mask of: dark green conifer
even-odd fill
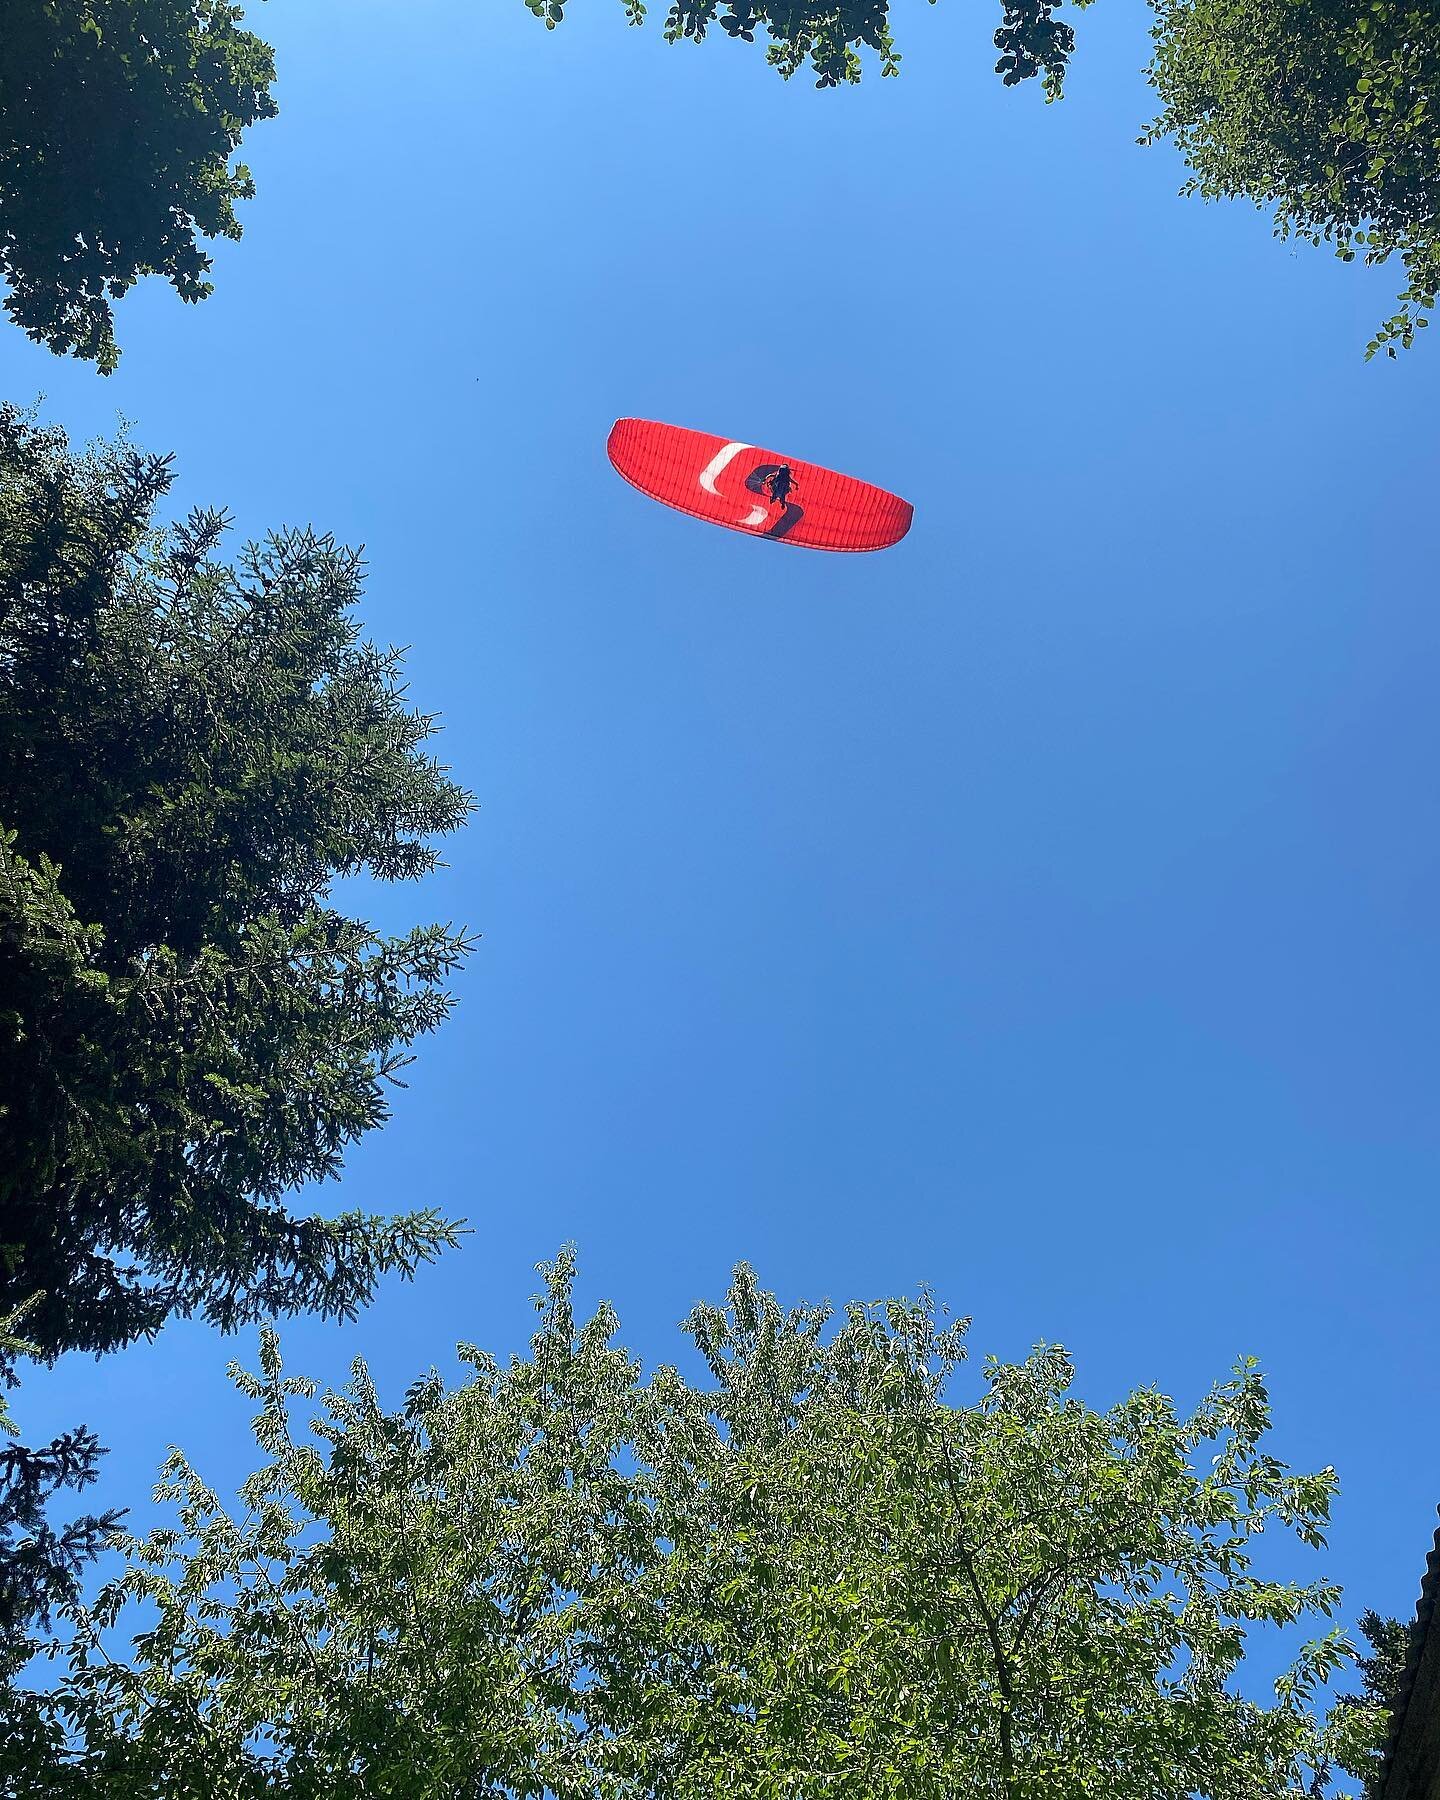
[[[158,1329],[170,1315],[200,1313],[226,1330],[252,1318],[306,1310],[351,1317],[387,1269],[407,1273],[455,1239],[455,1227],[430,1209],[396,1218],[297,1215],[286,1202],[296,1188],[338,1173],[345,1147],[381,1122],[408,1045],[441,1022],[451,1004],[441,985],[465,955],[464,935],[435,924],[385,938],[327,898],[334,879],[366,870],[386,881],[420,877],[437,863],[432,840],[462,823],[471,801],[424,750],[434,719],[405,705],[397,652],[361,642],[351,613],[363,583],[359,555],[307,530],[282,531],[221,561],[224,515],[205,511],[162,529],[155,513],[171,482],[170,462],[117,444],[80,454],[10,410],[0,412],[0,1313],[42,1293],[24,1328],[43,1353],[111,1350]]]

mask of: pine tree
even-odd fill
[[[113,1509],[100,1516],[86,1515],[57,1530],[47,1517],[47,1503],[60,1489],[82,1489],[95,1479],[101,1448],[92,1433],[80,1426],[36,1450],[13,1442],[0,1442],[0,1677],[8,1676],[30,1651],[29,1629],[36,1620],[47,1626],[55,1610],[76,1600],[81,1569],[120,1524],[122,1515]],[[0,1367],[10,1379],[17,1359],[33,1354],[34,1346],[17,1334],[26,1312],[34,1310],[34,1300],[0,1319]],[[0,1388],[0,1435],[13,1440],[19,1433]]]
[[[296,1216],[284,1202],[295,1188],[337,1174],[346,1147],[382,1121],[409,1044],[441,1023],[451,1003],[442,985],[468,949],[464,935],[435,924],[385,938],[326,898],[334,878],[367,870],[384,881],[415,879],[437,864],[432,839],[461,825],[471,801],[423,748],[435,722],[405,705],[398,655],[361,641],[351,611],[363,587],[360,556],[309,530],[280,531],[223,562],[224,514],[202,511],[167,529],[155,523],[172,465],[118,443],[76,454],[65,438],[0,410],[0,1314],[39,1293],[25,1330],[46,1357],[74,1347],[103,1353],[157,1330],[170,1315],[200,1313],[226,1330],[254,1317],[306,1310],[351,1317],[387,1269],[407,1273],[455,1239],[456,1226],[428,1210],[396,1218]]]

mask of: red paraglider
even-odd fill
[[[623,477],[647,496],[702,520],[752,535],[811,549],[844,552],[864,552],[889,548],[909,530],[914,508],[894,494],[848,476],[726,438],[652,421],[628,418],[615,422],[606,445],[611,462]]]

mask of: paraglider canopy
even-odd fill
[[[778,455],[737,440],[652,421],[623,417],[611,429],[607,449],[612,464],[627,481],[652,498],[705,521],[799,547],[840,552],[872,551],[891,547],[907,533],[914,513],[910,504],[883,489],[817,465]]]

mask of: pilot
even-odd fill
[[[782,465],[766,480],[765,487],[772,500],[778,504],[784,505],[787,501],[794,484],[793,473],[789,465]]]

